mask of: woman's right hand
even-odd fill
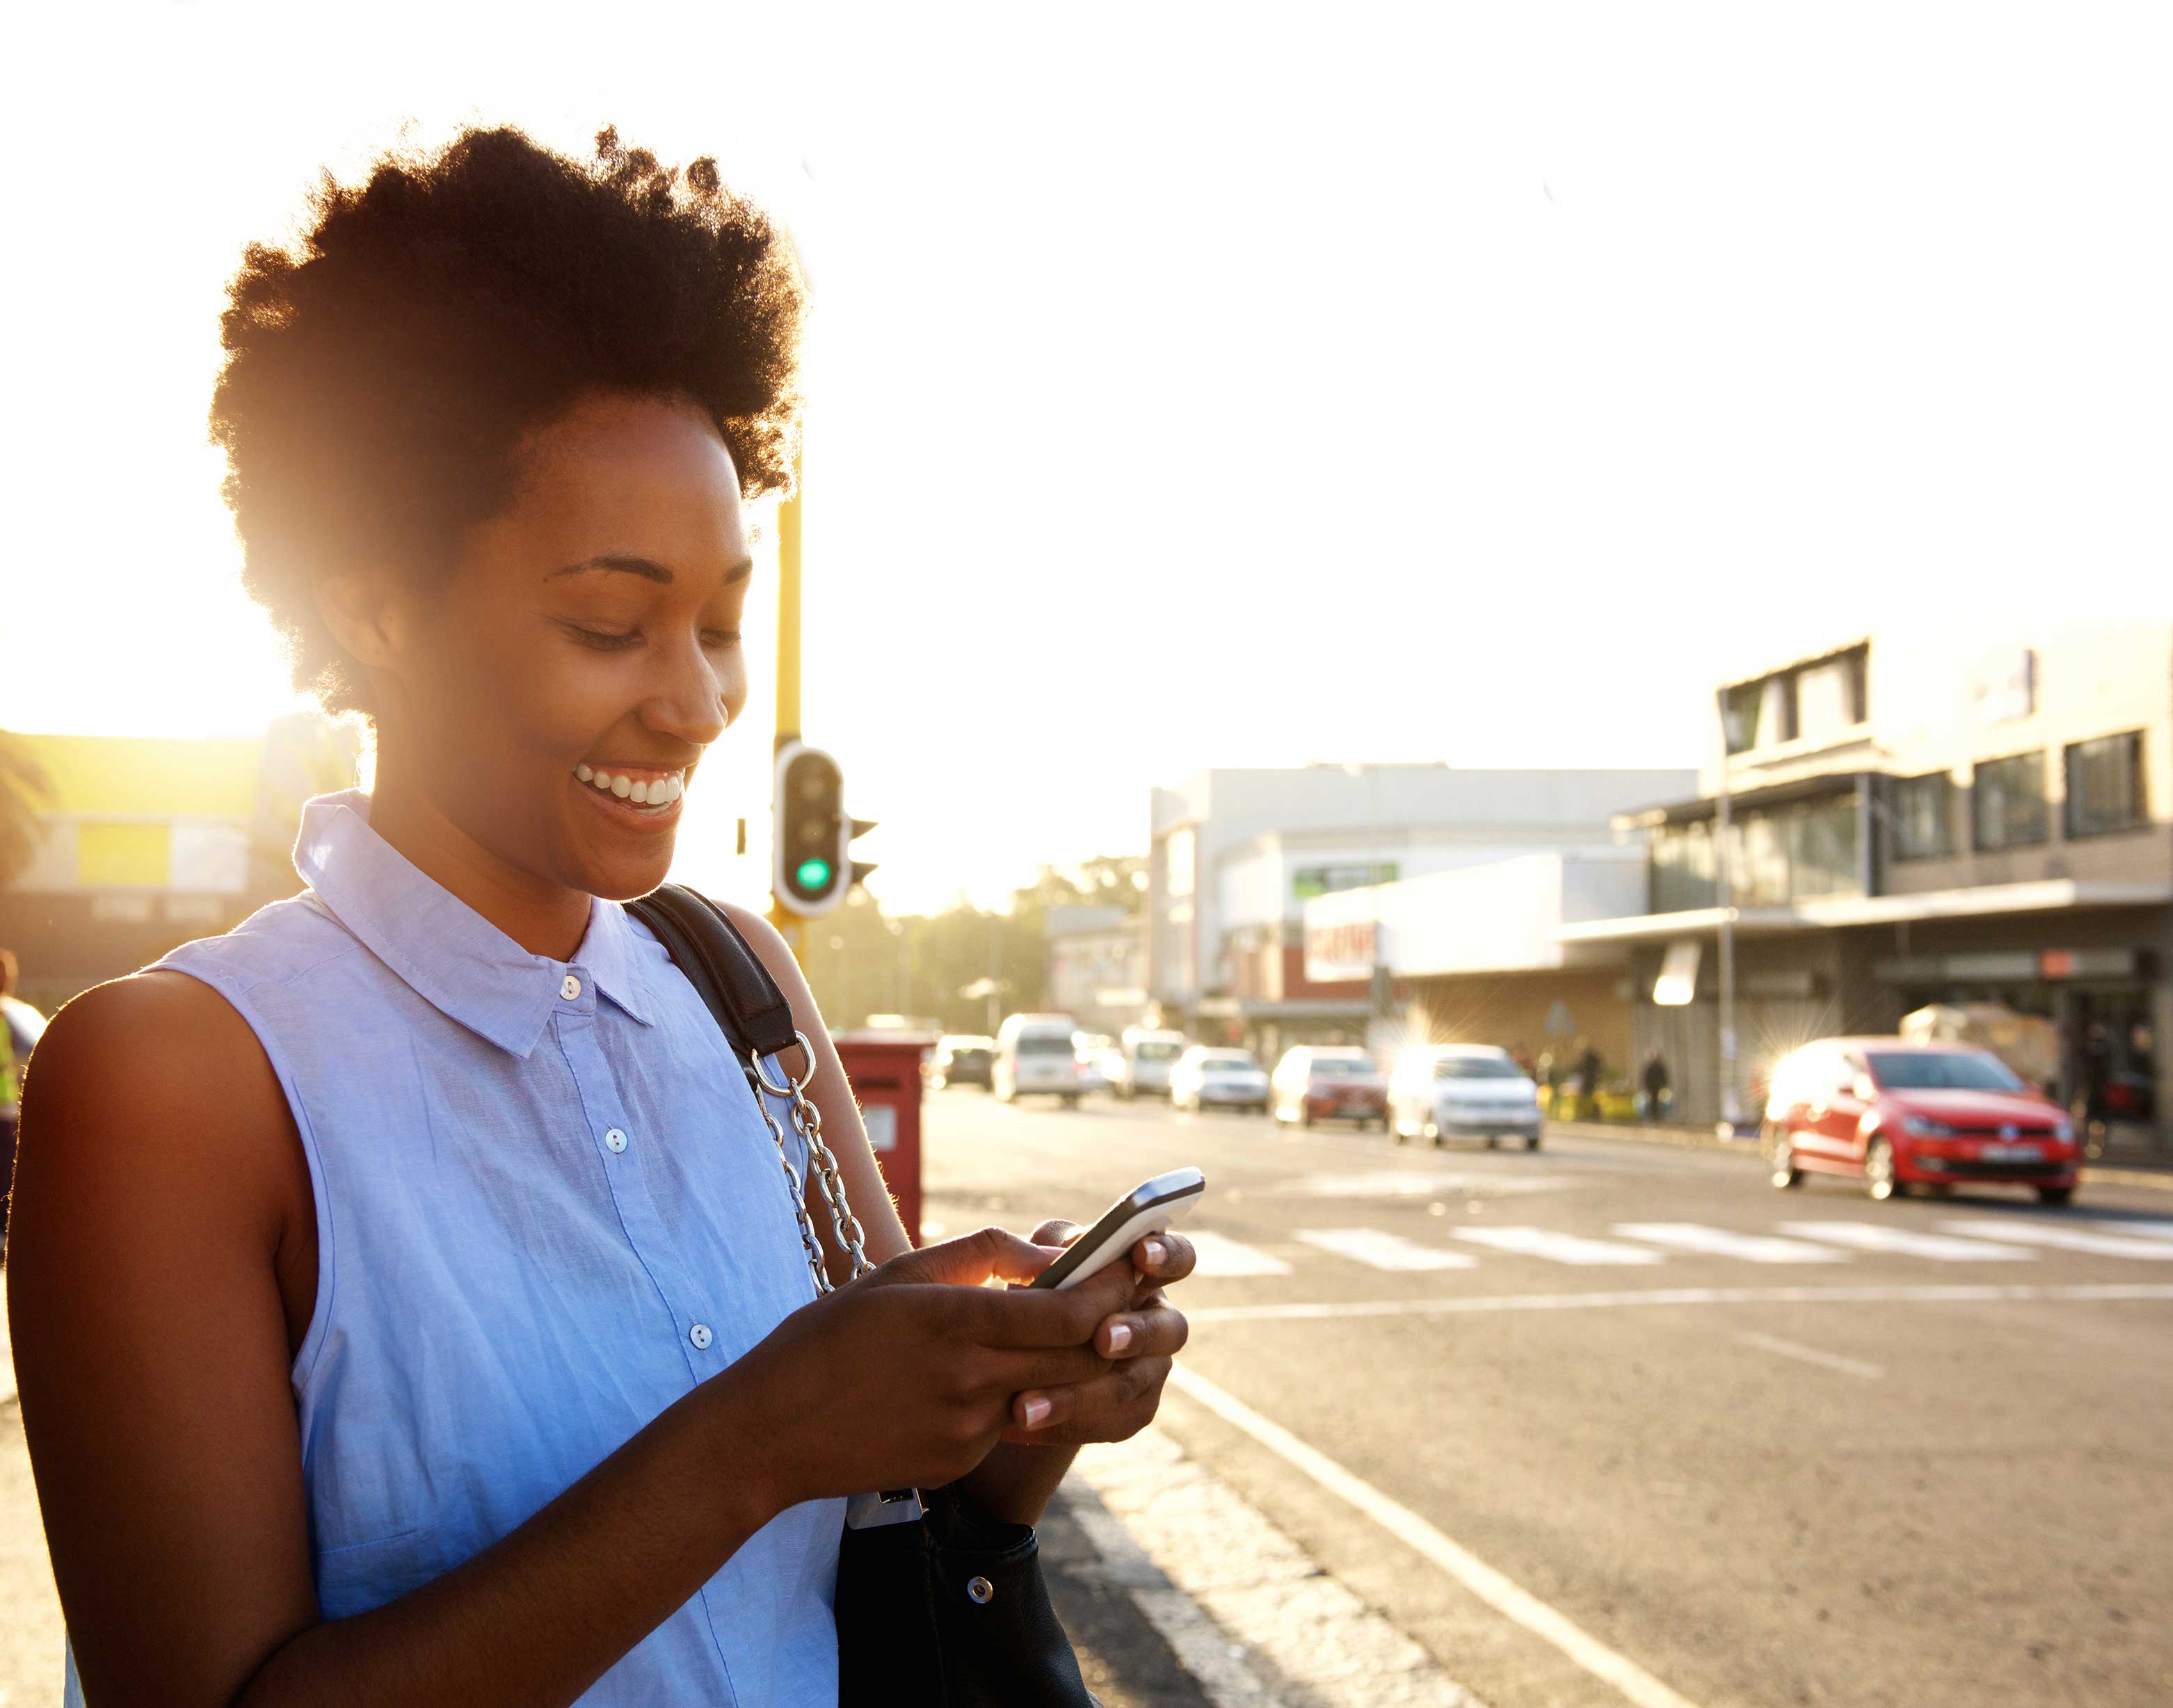
[[[1100,1322],[1130,1302],[1135,1276],[1122,1263],[1068,1290],[988,1287],[989,1280],[1027,1283],[1060,1254],[997,1228],[989,1229],[905,1253],[792,1314],[724,1377],[756,1416],[778,1510],[807,1500],[909,1486],[930,1488],[952,1482],[977,1466],[1013,1423],[1013,1395],[1093,1380],[1112,1367],[1091,1343]],[[736,1463],[747,1464],[748,1441],[734,1441]]]

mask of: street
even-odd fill
[[[2143,1184],[2088,1187],[2063,1213],[2000,1191],[1874,1204],[1836,1179],[1776,1193],[1751,1158],[1663,1145],[1555,1138],[1538,1154],[1393,1145],[1378,1131],[1275,1129],[1254,1115],[1176,1116],[1158,1102],[1005,1105],[967,1088],[930,1095],[927,1219],[949,1232],[1061,1214],[1084,1221],[1149,1174],[1192,1161],[1211,1183],[1193,1223],[1203,1271],[1183,1290],[1194,1331],[1159,1428],[1493,1708],[1593,1704],[2145,1703],[2173,1695],[2173,1195]]]

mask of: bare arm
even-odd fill
[[[1022,1242],[984,1235],[915,1256],[885,1280],[968,1285],[860,1287],[798,1312],[746,1358],[678,1402],[510,1535],[443,1577],[369,1614],[324,1622],[313,1595],[298,1432],[288,1382],[291,1308],[280,1290],[283,1255],[301,1237],[310,1184],[283,1093],[249,1027],[214,992],[181,974],[149,974],[107,985],[67,1005],[40,1045],[27,1090],[10,1256],[9,1308],[23,1414],[57,1582],[88,1697],[101,1708],[458,1704],[468,1708],[567,1704],[694,1592],[754,1531],[786,1506],[822,1495],[957,1475],[980,1460],[1006,1425],[1010,1390],[1085,1373],[1075,1344],[1109,1301],[1054,1312],[969,1286],[991,1274],[1027,1274],[1040,1258]],[[897,1425],[874,1445],[841,1421],[879,1396]]]

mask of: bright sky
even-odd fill
[[[425,143],[470,120],[510,120],[571,148],[607,121],[671,159],[705,152],[795,231],[817,293],[810,380],[806,731],[839,754],[888,905],[1000,895],[1040,862],[1144,846],[1147,787],[1206,765],[1442,758],[1464,764],[1695,764],[1717,676],[1955,603],[2119,614],[2172,608],[2165,486],[2173,460],[2172,110],[2167,15],[2154,7],[1602,5],[928,7],[191,4],[35,8],[13,19],[15,164],[0,190],[10,257],[3,453],[11,562],[0,606],[0,727],[118,732],[253,732],[288,703],[267,628],[234,586],[235,552],[202,430],[223,283],[245,240],[283,234],[320,165],[351,176],[406,123]],[[681,876],[746,894],[763,879],[730,858],[732,817],[767,806],[767,585],[751,614],[759,705],[688,815]]]

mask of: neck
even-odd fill
[[[414,781],[418,768],[402,762],[399,744],[388,744],[381,730],[369,822],[373,831],[417,868],[531,953],[563,962],[573,959],[588,929],[592,898],[584,892],[566,888],[510,864],[455,824]]]

